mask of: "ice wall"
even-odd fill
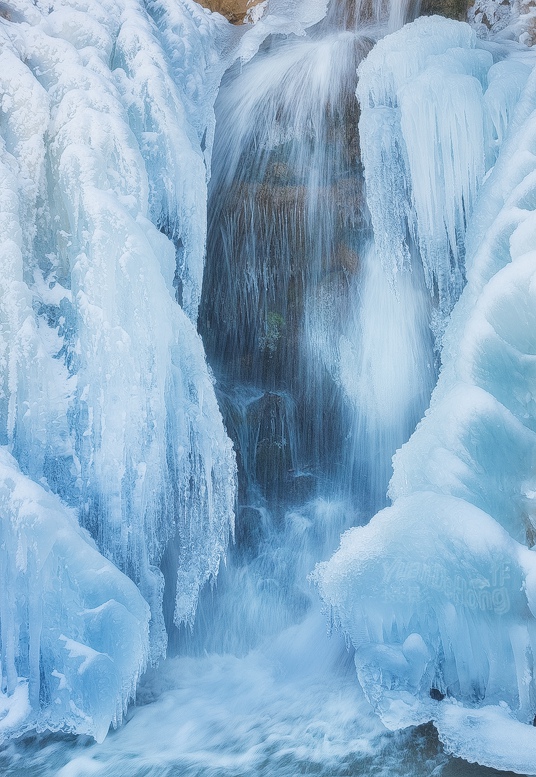
[[[476,200],[467,235],[467,285],[453,312],[444,340],[442,373],[428,412],[407,444],[395,455],[390,494],[394,504],[374,517],[368,526],[344,534],[339,552],[315,573],[322,595],[356,648],[356,665],[360,683],[384,722],[392,729],[433,719],[449,750],[468,759],[499,768],[534,774],[536,691],[534,657],[536,650],[536,556],[533,551],[536,445],[533,395],[535,346],[534,333],[536,166],[536,79],[521,62],[510,60],[495,64],[488,74],[488,108],[501,92],[509,98],[510,126],[495,124],[497,141],[505,137],[496,164]],[[506,116],[495,104],[494,116]],[[515,106],[512,94],[520,95]]]
[[[139,3],[58,3],[41,7],[20,1],[1,13],[0,40],[2,110],[0,121],[2,271],[0,281],[0,441],[15,458],[2,470],[3,512],[1,643],[2,703],[8,711],[14,694],[30,696],[18,723],[9,711],[2,727],[11,734],[32,725],[90,733],[102,739],[110,723],[118,723],[147,658],[146,604],[119,568],[135,582],[151,609],[151,659],[156,660],[166,649],[162,601],[165,579],[159,567],[167,544],[174,548],[166,568],[168,586],[175,589],[174,618],[192,622],[200,586],[217,572],[233,523],[235,463],[223,426],[201,342],[194,325],[203,263],[207,173],[198,128],[191,123],[186,98],[176,84],[163,39],[151,17]],[[183,7],[183,17],[194,29],[185,43],[203,53],[203,11]],[[211,82],[199,61],[199,88],[210,112]],[[75,513],[97,543],[102,557],[76,522]],[[28,563],[20,555],[32,548]],[[183,66],[193,67],[194,52]]]
[[[366,184],[366,198],[374,231],[374,246],[363,252],[363,270],[354,299],[354,318],[341,340],[342,385],[354,408],[357,474],[362,490],[372,493],[366,509],[369,515],[384,506],[393,453],[406,441],[427,406],[436,378],[443,331],[449,314],[464,285],[465,230],[483,177],[494,163],[528,70],[520,62],[500,61],[501,47],[485,49],[469,26],[439,17],[423,18],[380,41],[359,67],[358,96],[361,104],[360,135]]]
[[[103,741],[110,725],[120,723],[148,657],[148,631],[149,609],[133,583],[100,554],[88,534],[79,527],[75,512],[65,507],[58,498],[22,474],[12,456],[2,447],[0,451],[0,543],[2,550],[0,557],[0,740],[32,728],[92,734],[98,741]]]
[[[402,30],[381,40],[359,69],[358,95],[362,112],[360,127],[367,193],[377,249],[386,270],[393,278],[398,272],[410,269],[412,253],[416,250],[420,255],[427,285],[436,302],[435,331],[440,336],[444,321],[463,288],[464,280],[465,229],[483,176],[493,163],[523,79],[515,64],[503,63],[493,64],[493,58],[468,25],[439,17],[422,17]],[[508,74],[508,90],[500,88],[505,69]]]

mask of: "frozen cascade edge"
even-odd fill
[[[534,147],[536,88],[534,73],[516,57],[496,63],[488,70],[487,107],[495,118],[495,139],[502,142],[497,162],[474,202],[467,233],[467,284],[444,332],[443,367],[429,410],[410,439],[395,455],[390,494],[394,504],[376,515],[366,527],[348,530],[337,553],[314,573],[320,592],[355,647],[357,674],[368,698],[387,726],[394,729],[433,720],[450,753],[495,768],[533,774],[536,746],[533,658],[536,649],[535,594],[536,557],[532,549],[535,444],[531,374],[534,352],[532,319],[534,278]],[[440,40],[445,21],[421,20],[398,34],[399,50],[392,53],[393,61],[404,54],[404,38],[426,28]],[[379,95],[385,88],[385,72],[369,80]],[[418,56],[416,47],[408,52],[410,63]],[[408,73],[399,60],[398,75]],[[501,110],[495,101],[507,99]],[[468,52],[458,54],[467,63]]]

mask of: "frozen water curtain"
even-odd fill
[[[13,7],[1,29],[2,63],[2,267],[0,298],[2,484],[1,569],[1,735],[34,727],[89,733],[102,740],[111,723],[119,723],[144,667],[165,655],[166,643],[162,603],[165,581],[159,565],[168,542],[174,543],[176,564],[167,583],[175,589],[174,618],[191,623],[200,587],[217,570],[232,530],[235,481],[234,457],[221,420],[195,321],[204,249],[206,172],[198,127],[188,117],[188,99],[166,58],[155,21],[141,5],[127,2],[38,8],[31,3]],[[203,14],[174,9],[192,46],[203,34]],[[203,88],[211,89],[200,81],[189,85],[201,101]],[[166,14],[165,6],[153,9],[153,14]],[[176,302],[179,285],[183,307]],[[180,67],[190,67],[186,54]]]
[[[228,653],[229,666],[266,644],[290,657],[280,663],[292,674],[295,643],[303,646],[303,665],[337,652],[317,649],[320,597],[347,641],[358,672],[350,680],[365,693],[363,730],[375,730],[370,709],[392,730],[433,721],[449,751],[496,768],[536,771],[534,652],[536,648],[535,475],[535,299],[536,83],[528,40],[531,16],[519,8],[483,41],[468,24],[435,16],[415,19],[418,9],[406,4],[273,0],[255,6],[240,27],[188,0],[16,0],[0,7],[0,741],[34,730],[90,735],[100,743],[122,721],[144,671],[181,649],[209,675],[207,652]],[[473,9],[473,26],[483,33],[483,13]]]

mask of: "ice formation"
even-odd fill
[[[268,0],[254,22],[238,29],[189,0],[17,0],[0,6],[0,243],[0,739],[33,729],[92,734],[99,742],[122,717],[143,669],[166,652],[166,623],[192,625],[201,588],[218,570],[233,524],[236,468],[196,326],[205,255],[207,190],[215,127],[213,106],[223,73],[235,59],[250,60],[270,33],[300,35],[326,13],[327,0]],[[323,40],[320,30],[297,46],[275,41],[270,78],[261,78],[270,48],[221,97],[233,95],[234,134],[222,138],[217,174],[240,182],[242,163],[260,137],[257,166],[272,170],[274,192],[280,196],[285,165],[263,154],[289,144],[315,204],[306,212],[317,246],[308,255],[312,283],[303,307],[313,360],[330,392],[339,391],[364,428],[355,435],[384,482],[385,452],[401,444],[421,411],[434,377],[430,317],[444,365],[428,414],[396,457],[390,493],[394,503],[363,527],[345,533],[340,550],[315,573],[321,593],[355,647],[358,678],[371,704],[391,729],[433,719],[448,748],[470,760],[523,771],[534,769],[536,693],[533,653],[536,649],[535,464],[536,406],[531,387],[535,369],[536,81],[521,57],[504,59],[505,47],[479,42],[468,25],[433,17],[420,20],[380,42],[359,68],[362,156],[375,245],[347,201],[343,209],[345,249],[333,251],[337,282],[325,269],[324,245],[314,228],[320,217],[331,219],[329,247],[338,247],[337,221],[349,173],[342,150],[333,168],[340,197],[325,208],[326,179],[314,179],[335,145],[330,126],[352,120],[343,93],[372,42],[349,28]],[[315,555],[339,525],[328,500],[289,511],[251,561],[252,577],[237,565],[230,602],[246,631],[259,630],[257,587],[266,586],[265,631],[308,607],[300,585]],[[289,472],[297,469],[291,434],[294,405],[283,389],[265,392],[271,422],[290,443]],[[354,312],[345,328],[331,330],[334,290],[352,274]],[[269,307],[259,349],[272,354],[286,321]],[[307,406],[319,448],[334,417]],[[236,305],[237,320],[253,317],[251,307]],[[273,273],[274,296],[281,291],[281,274]],[[236,300],[248,288],[236,275]],[[313,87],[303,101],[303,72]],[[286,540],[284,552],[274,544],[277,533]],[[256,387],[242,387],[250,404]],[[278,469],[267,455],[262,467]],[[236,246],[227,246],[231,268]]]
[[[222,74],[235,57],[250,58],[268,33],[283,29],[298,34],[324,15],[326,3],[268,1],[262,18],[239,31],[190,0],[142,2],[135,0],[60,0],[50,3],[16,0],[0,6],[0,162],[2,181],[0,208],[2,272],[0,279],[0,415],[2,530],[0,561],[3,594],[0,607],[0,737],[33,728],[89,733],[102,740],[110,724],[118,724],[147,660],[155,661],[166,652],[164,588],[169,622],[192,624],[201,587],[217,573],[233,527],[236,469],[231,443],[225,432],[196,324],[205,253],[207,184],[214,129],[213,105]]]
[[[367,194],[378,252],[385,267],[392,276],[411,266],[411,254],[416,249],[420,254],[427,286],[438,298],[440,319],[449,313],[464,284],[464,234],[479,186],[487,169],[492,165],[527,70],[515,62],[503,61],[494,65],[492,53],[484,48],[468,25],[439,17],[422,17],[401,30],[381,40],[359,68],[358,96],[362,112],[360,123]]]
[[[60,499],[21,473],[14,459],[3,446],[0,450],[0,507],[2,518],[0,529],[0,620],[2,684],[0,688],[0,739],[33,728],[89,733],[102,742],[111,723],[119,724],[147,661],[149,608],[132,582],[100,554],[87,532],[79,527],[75,512],[61,503]]]
[[[360,136],[366,184],[366,195],[375,236],[373,247],[360,247],[362,270],[357,279],[353,317],[340,340],[340,382],[354,409],[355,458],[359,461],[358,474],[371,493],[370,508],[373,512],[384,506],[392,455],[408,438],[426,408],[436,377],[436,362],[447,317],[464,284],[465,229],[485,173],[493,166],[529,68],[522,63],[493,57],[492,51],[500,56],[500,48],[480,43],[469,26],[439,17],[422,18],[380,41],[359,67],[358,95],[361,103]],[[430,330],[434,332],[436,356]]]
[[[484,104],[492,117],[496,142],[504,138],[496,164],[477,197],[467,236],[467,285],[452,314],[444,339],[442,372],[430,408],[407,444],[396,454],[389,494],[394,504],[376,515],[367,527],[349,530],[343,537],[339,551],[315,572],[321,593],[356,648],[356,669],[364,691],[386,725],[395,728],[433,719],[448,748],[465,758],[499,768],[534,773],[536,690],[533,659],[536,652],[536,555],[533,550],[536,446],[533,390],[535,349],[534,331],[536,168],[536,78],[523,63],[514,59],[497,63],[488,72]],[[448,239],[448,218],[434,221],[420,241],[426,262],[426,247]],[[498,110],[496,100],[500,93],[508,96],[509,106]],[[376,81],[374,95],[385,89],[384,82]],[[441,40],[441,27],[432,20],[433,31]],[[459,61],[470,62],[468,52],[459,52]],[[411,37],[422,23],[398,38]],[[440,81],[436,91],[443,96],[444,81]],[[398,73],[406,73],[399,56]]]
[[[3,587],[8,598],[2,606],[2,691],[11,696],[28,681],[30,712],[19,724],[104,735],[110,722],[118,722],[147,658],[146,609],[140,595],[119,569],[133,579],[151,608],[151,659],[163,654],[166,641],[162,608],[164,577],[159,568],[167,543],[174,548],[167,564],[168,583],[176,588],[174,619],[192,622],[200,586],[217,570],[233,524],[235,464],[195,326],[175,300],[178,295],[194,321],[203,263],[206,196],[206,172],[199,127],[190,122],[188,96],[178,89],[157,25],[139,3],[74,3],[40,8],[24,2],[12,7],[0,26],[2,112],[0,121],[2,181],[0,204],[3,273],[0,282],[0,441],[19,463],[15,482],[13,461],[2,469],[5,543],[2,548]],[[194,18],[181,5],[183,22],[194,28],[187,40],[202,53],[208,17],[200,9]],[[209,65],[206,83],[180,82],[206,99],[210,115],[211,86]],[[104,557],[100,557],[66,506],[76,510],[80,523],[89,530]],[[54,615],[55,591],[63,587],[66,595]],[[4,699],[9,730],[17,731],[9,704]],[[108,579],[93,580],[101,566]],[[34,555],[24,561],[26,544]],[[9,597],[18,597],[16,613]]]
[[[473,4],[468,7],[467,14],[467,19],[480,37],[484,39],[518,41],[524,45],[532,47],[536,39],[535,32],[536,10],[530,0],[474,0]]]

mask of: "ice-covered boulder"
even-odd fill
[[[347,532],[335,557],[318,571],[321,595],[333,608],[336,617],[356,648],[356,667],[362,687],[387,726],[395,728],[434,719],[439,702],[434,696],[448,696],[472,705],[506,703],[526,722],[532,723],[534,703],[528,680],[532,673],[532,654],[536,647],[536,555],[513,538],[487,514],[457,497],[418,491],[377,514],[367,526]]]

